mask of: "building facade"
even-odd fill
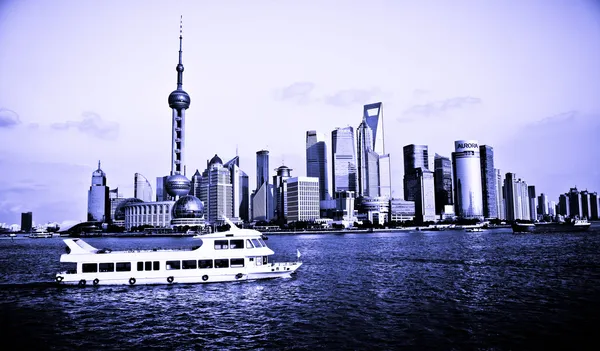
[[[332,133],[332,187],[333,192],[346,191],[350,191],[356,194],[358,190],[357,181],[357,170],[353,128],[350,126],[342,128],[336,128]]]
[[[428,159],[428,147],[425,145],[417,145],[411,144],[403,147],[404,163],[404,199],[408,201],[415,201],[419,185],[416,173],[419,168],[423,170],[429,170]]]
[[[327,150],[325,140],[313,130],[306,132],[306,173],[308,177],[315,177],[319,178],[319,186],[320,200],[326,200],[330,199],[328,185]],[[276,189],[278,187],[274,184]]]
[[[418,187],[415,196],[415,221],[418,223],[431,222],[436,220],[434,176],[433,172],[425,169],[417,168],[415,175],[416,175]]]
[[[319,204],[319,179],[315,177],[292,177],[286,179],[287,187],[287,204],[288,222],[305,221],[313,221],[319,218],[320,209]]]
[[[88,203],[87,220],[89,221],[110,222],[110,211],[109,192],[109,188],[106,184],[106,174],[101,169],[100,161],[99,161],[97,170],[93,172],[91,184],[88,194]]]
[[[460,140],[455,142],[455,152],[452,153],[454,180],[455,198],[455,213],[459,218],[478,219],[483,219],[483,205],[481,183],[481,171],[479,150],[479,146],[477,140]]]
[[[21,231],[26,232],[31,232],[33,227],[33,225],[32,212],[24,212],[26,213],[21,213]]]
[[[436,214],[443,214],[445,206],[454,204],[453,197],[452,165],[451,160],[447,157],[445,157],[435,154],[434,159],[434,180],[435,194]]]
[[[274,218],[281,224],[287,223],[287,185],[286,180],[290,178],[292,169],[282,165],[275,170],[277,175],[273,176],[274,210],[275,213]],[[321,178],[317,177],[312,178],[319,178],[319,188],[321,184]],[[322,194],[320,191],[320,197]]]
[[[150,183],[143,175],[139,173],[134,173],[134,197],[139,199],[145,202],[152,202],[152,188]]]
[[[146,225],[152,226],[158,228],[171,228],[172,208],[175,202],[173,201],[165,201],[163,202],[141,203],[131,203],[124,207],[125,217],[124,223],[126,230],[130,230],[135,227]]]
[[[211,225],[224,223],[223,216],[232,219],[238,219],[234,217],[234,211],[233,188],[231,182],[231,175],[229,169],[223,166],[221,158],[216,155],[207,163],[207,169],[203,172],[200,184],[200,199],[204,206],[204,218],[206,223]]]
[[[482,185],[483,213],[485,218],[499,218],[497,202],[497,179],[494,164],[494,156],[493,147],[486,145],[480,145],[480,162]]]

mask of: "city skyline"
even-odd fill
[[[426,4],[372,2],[347,5],[339,16],[334,5],[305,1],[302,6],[261,1],[252,5],[236,2],[234,7],[183,2],[174,7],[166,3],[140,7],[138,2],[105,5],[62,1],[51,3],[17,1],[0,4],[0,77],[0,136],[3,140],[0,159],[0,222],[17,223],[22,212],[33,212],[36,222],[84,220],[89,178],[100,158],[110,189],[119,188],[125,197],[133,197],[132,175],[140,173],[152,180],[168,174],[170,140],[164,131],[172,124],[165,98],[173,88],[173,62],[178,49],[179,19],[183,13],[185,44],[185,88],[194,98],[194,108],[186,115],[186,172],[189,179],[214,153],[229,159],[239,152],[241,169],[253,180],[256,150],[270,150],[272,169],[284,164],[296,171],[295,176],[305,176],[305,132],[311,130],[326,135],[327,153],[331,156],[331,131],[338,127],[359,127],[364,105],[380,101],[386,106],[385,123],[386,153],[391,154],[393,197],[402,198],[402,146],[411,144],[428,145],[430,152],[449,158],[456,140],[475,139],[494,148],[495,167],[521,176],[554,201],[571,187],[593,191],[600,189],[600,164],[591,156],[581,155],[600,146],[594,138],[600,131],[600,102],[594,97],[600,86],[600,7],[592,1],[555,1],[507,2],[503,4],[453,3],[451,16],[446,16],[449,6],[437,1]],[[378,19],[377,24],[358,30],[351,24],[370,14]],[[368,48],[363,56],[349,55],[360,47]],[[434,28],[423,28],[424,23],[435,23]],[[143,8],[141,16],[130,16]],[[305,26],[308,21],[319,26]]]

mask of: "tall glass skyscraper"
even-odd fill
[[[106,174],[101,169],[101,165],[99,160],[97,170],[93,172],[91,184],[88,194],[88,210],[87,217],[88,221],[110,222],[110,213],[109,190],[108,186],[106,186]]]
[[[150,183],[143,175],[139,173],[135,173],[134,178],[134,198],[137,198],[145,202],[152,202],[152,188]]]
[[[434,159],[434,173],[435,195],[436,213],[440,214],[443,212],[446,205],[453,205],[452,178],[452,165],[451,160],[447,157],[445,157],[435,154]]]
[[[407,201],[415,201],[418,188],[418,184],[417,169],[420,168],[423,170],[429,170],[428,161],[428,147],[425,145],[417,145],[411,144],[403,147],[404,161],[404,199]]]
[[[383,196],[389,198],[391,195],[391,174],[390,155],[385,153],[383,118],[383,107],[381,102],[364,105],[363,114],[363,118],[357,130],[357,147],[356,154],[357,166],[358,196],[373,197]]]
[[[348,127],[338,128],[332,131],[332,185],[334,193],[341,191],[353,191],[356,195],[357,189],[357,172],[356,157],[354,143],[354,129],[349,125]]]
[[[257,170],[256,174],[257,178],[257,182],[256,189],[259,189],[264,182],[269,183],[269,150],[261,150],[256,152],[256,160]]]
[[[494,167],[494,158],[493,147],[486,145],[482,145],[479,147],[480,151],[480,163],[482,184],[483,206],[483,214],[485,218],[499,218],[497,204],[497,191],[496,189],[497,179]]]
[[[483,219],[483,206],[481,182],[481,174],[480,155],[478,141],[474,140],[459,140],[455,142],[455,150],[452,154],[455,189],[455,201],[456,215],[461,218],[472,218]]]
[[[306,132],[306,173],[308,177],[315,177],[319,178],[319,196],[321,201],[329,199],[328,178],[327,157],[326,142],[313,130]]]

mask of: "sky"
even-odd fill
[[[176,87],[180,16],[183,16],[183,87],[192,99],[186,115],[186,163],[188,176],[205,169],[207,160],[217,154],[225,161],[239,154],[241,168],[249,175],[252,188],[256,178],[256,150],[269,149],[271,170],[283,164],[293,169],[292,176],[305,176],[305,134],[308,129],[324,134],[330,148],[332,129],[360,124],[364,104],[382,101],[386,152],[391,154],[393,196],[402,197],[402,146],[410,144],[428,144],[431,164],[435,153],[450,157],[455,141],[469,138],[494,147],[496,169],[514,173],[554,200],[572,187],[600,192],[600,158],[595,155],[600,146],[600,2],[590,0],[422,1],[263,1],[6,1],[0,3],[0,223],[20,223],[20,213],[31,211],[35,222],[75,223],[86,219],[87,192],[100,159],[109,186],[132,198],[134,173],[139,172],[151,181],[170,172],[171,112],[166,98]]]

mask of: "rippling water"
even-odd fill
[[[96,287],[59,287],[52,282],[65,246],[60,238],[0,240],[0,332],[6,342],[13,341],[22,349],[80,349],[251,350],[378,349],[461,350],[468,349],[503,350],[553,348],[597,349],[600,312],[600,227],[595,226],[586,234],[536,234],[516,235],[501,229],[478,233],[457,231],[435,232],[401,232],[362,234],[271,235],[267,243],[276,253],[276,260],[295,260],[296,248],[301,251],[304,264],[293,279],[187,285]],[[192,246],[192,238],[89,238],[88,242],[96,247],[117,249]]]

